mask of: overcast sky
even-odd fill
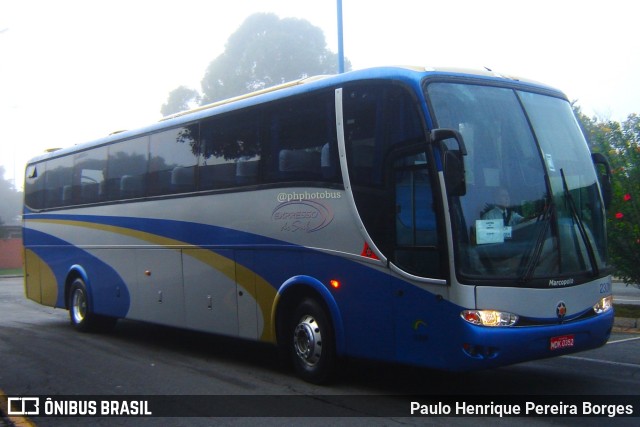
[[[223,52],[228,37],[254,12],[272,12],[281,17],[304,18],[324,31],[329,49],[337,53],[336,0],[235,0],[228,2],[209,0],[0,0],[0,164],[6,168],[5,179],[15,179],[21,189],[25,161],[49,148],[68,146],[107,135],[116,130],[131,129],[159,120],[161,107],[171,90],[182,84],[198,89],[208,63]],[[397,0],[391,1],[343,0],[344,50],[354,69],[383,65],[421,65],[490,68],[498,72],[531,78],[561,89],[588,114],[623,121],[630,113],[640,113],[640,37],[637,30],[640,3],[626,0]]]

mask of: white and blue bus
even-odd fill
[[[561,92],[539,84],[485,72],[416,68],[379,68],[304,80],[178,114],[142,129],[115,134],[100,140],[47,153],[30,161],[26,167],[24,216],[25,296],[44,305],[69,309],[71,323],[81,331],[106,328],[125,318],[276,344],[291,359],[298,374],[310,382],[326,381],[342,358],[363,358],[449,370],[467,370],[489,368],[595,348],[607,342],[613,323],[611,278],[606,256],[605,184],[584,139],[569,102]]]

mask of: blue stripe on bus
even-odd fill
[[[352,356],[396,361],[421,366],[427,365],[442,369],[476,369],[556,355],[548,349],[549,337],[576,331],[576,323],[582,325],[578,330],[592,330],[592,334],[577,333],[574,350],[589,349],[607,340],[611,325],[599,316],[579,322],[545,327],[527,328],[528,333],[522,333],[522,328],[490,328],[471,325],[460,319],[461,307],[385,272],[340,256],[325,253],[249,233],[202,224],[166,220],[97,216],[39,215],[38,219],[79,221],[128,228],[182,241],[216,252],[214,245],[233,246],[239,249],[261,247],[255,254],[252,265],[245,265],[277,290],[293,276],[302,272],[325,286],[328,291],[321,293],[329,306],[332,317],[336,323],[336,337],[339,353]],[[129,307],[129,296],[126,285],[113,269],[95,257],[63,240],[26,228],[25,239],[29,247],[51,267],[59,284],[63,284],[70,265],[79,264],[86,266],[107,288],[95,291],[94,301],[100,301],[100,306],[93,309],[119,317],[125,317]],[[464,345],[474,346],[487,353],[471,356],[463,351]],[[332,278],[341,281],[340,289],[330,289],[327,284]],[[124,291],[120,298],[115,298],[115,289],[118,285]],[[58,306],[64,307],[63,296],[58,296]],[[61,245],[69,250],[60,251],[56,246]],[[384,342],[381,337],[395,337]],[[441,344],[453,341],[451,346]]]
[[[54,274],[58,289],[56,307],[65,308],[65,284],[71,265],[81,265],[92,273],[90,277],[86,277],[86,286],[90,296],[90,302],[94,305],[89,309],[98,314],[104,314],[116,317],[125,317],[130,307],[130,296],[128,288],[123,280],[112,267],[89,253],[66,241],[36,230],[24,228],[24,240],[28,243],[28,248],[50,267]],[[102,286],[92,286],[92,277],[100,279]]]

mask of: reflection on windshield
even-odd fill
[[[567,101],[556,98],[504,88],[448,83],[431,83],[426,90],[439,127],[459,130],[464,138],[468,153],[465,159],[467,191],[465,196],[450,199],[458,271],[464,276],[476,279],[507,280],[528,284],[535,279],[545,279],[544,283],[549,284],[560,278],[595,273],[604,266],[605,249],[604,215],[595,174],[586,144]]]

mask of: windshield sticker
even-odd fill
[[[479,245],[497,243],[503,243],[505,239],[504,223],[503,219],[496,219],[494,220],[476,220],[476,243]]]

